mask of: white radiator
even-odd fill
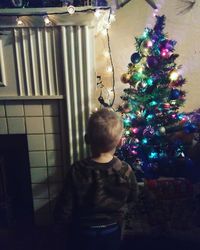
[[[60,34],[60,28],[47,28],[13,28],[14,48],[14,58],[16,66],[17,87],[19,96],[54,96],[62,94],[61,85],[61,75],[62,71],[61,56],[61,49],[59,40]]]
[[[90,102],[89,100],[91,96],[90,89],[91,91],[91,83],[94,82],[93,74],[90,73],[94,72],[93,66],[94,64],[90,53],[93,51],[93,39],[91,39],[92,34],[87,26],[70,26],[64,27],[63,25],[62,30],[62,41],[64,64],[64,78],[65,92],[67,107],[68,126],[69,136],[69,141],[70,159],[75,160],[85,157],[87,155],[87,151],[86,147],[84,143],[84,135],[86,127],[86,123],[89,115],[90,109]]]

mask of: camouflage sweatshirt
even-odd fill
[[[57,200],[54,212],[56,223],[68,225],[72,222],[77,222],[84,226],[108,224],[115,222],[121,223],[123,219],[128,202],[136,201],[138,190],[137,182],[134,173],[131,168],[127,163],[121,161],[115,156],[109,163],[98,163],[88,158],[84,160],[74,163],[67,174],[63,189]]]

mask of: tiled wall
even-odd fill
[[[60,109],[60,105],[61,100],[34,100],[28,101],[24,100],[22,101],[0,101],[0,134],[27,134],[30,166],[34,208],[36,224],[45,224],[51,222],[52,216],[52,211],[54,204],[54,200],[62,185],[64,173],[63,155],[61,138],[63,138],[60,120],[61,116]]]

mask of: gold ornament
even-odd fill
[[[121,78],[120,78],[122,83],[129,83],[129,82],[131,78],[131,74],[127,73],[123,73],[125,74],[122,74]]]
[[[151,54],[151,48],[153,45],[153,44],[149,39],[147,42],[146,40],[142,42],[140,46],[140,50],[142,54],[142,55],[147,56]],[[151,42],[151,44],[149,43]]]

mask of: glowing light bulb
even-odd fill
[[[152,116],[154,115],[150,114],[146,117],[147,121],[149,121],[154,117]]]
[[[130,131],[126,130],[128,131],[125,131],[125,135],[129,136],[130,135]]]
[[[158,9],[154,9],[153,15],[155,18],[158,14]]]
[[[184,116],[181,120],[184,122],[188,120],[186,116]]]
[[[138,68],[138,72],[141,74],[142,73],[144,68],[142,67],[144,66],[142,66]]]
[[[146,38],[148,34],[148,29],[146,27],[145,29],[142,36],[144,38]]]
[[[124,125],[127,126],[131,124],[131,122],[128,118],[124,120]]]
[[[139,131],[139,129],[135,127],[136,128],[132,128],[132,132],[135,134],[137,134]]]
[[[101,15],[101,12],[98,8],[94,13],[95,16],[98,20]]]
[[[147,81],[146,81],[149,86],[152,86],[153,82],[153,79],[152,78],[148,78]]]
[[[133,150],[131,152],[133,155],[137,155],[137,151]]]
[[[133,119],[137,118],[136,117],[136,115],[134,114],[130,114],[130,118]]]
[[[161,54],[163,57],[168,57],[169,55],[169,50],[167,49],[162,49]]]
[[[158,157],[158,153],[156,152],[152,152],[149,154],[149,158],[152,159],[156,159]]]
[[[153,46],[153,42],[149,40],[148,39],[147,46],[149,48]]]
[[[112,13],[110,16],[110,21],[111,23],[115,21],[116,19],[115,14]]]
[[[113,94],[113,89],[111,88],[107,88],[107,90],[110,96],[111,95]]]
[[[18,26],[23,26],[24,25],[23,21],[19,18],[17,18],[16,21]]]
[[[154,106],[158,104],[157,103],[156,101],[152,101],[148,104],[150,104],[150,106]]]
[[[75,13],[75,7],[73,5],[69,5],[67,8],[68,13],[71,15]]]
[[[111,26],[112,25],[108,22],[104,24],[104,28],[107,29],[109,29]]]
[[[43,18],[44,18],[45,25],[49,26],[50,24],[51,26],[51,22],[48,16],[44,16]]]
[[[143,144],[147,144],[148,141],[147,138],[143,138],[142,141]]]
[[[112,67],[110,66],[109,65],[106,69],[107,74],[108,73],[111,73],[112,71]]]
[[[170,75],[170,80],[172,81],[176,81],[177,80],[179,75],[177,71],[172,71]]]
[[[104,51],[103,53],[104,57],[109,58],[110,56],[109,52],[108,51]]]
[[[102,35],[105,36],[107,35],[107,30],[105,29],[104,28],[101,32]]]

